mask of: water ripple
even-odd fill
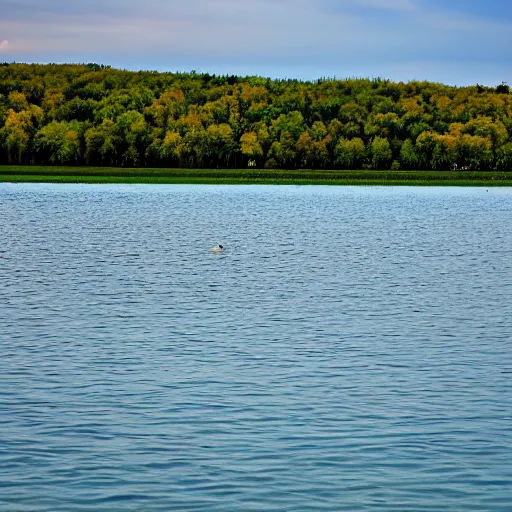
[[[512,302],[512,237],[508,226],[512,209],[512,190],[390,188],[25,185],[0,184],[0,283],[0,510],[40,512],[108,510],[243,511],[512,511]],[[218,242],[228,247],[222,255],[210,252]]]

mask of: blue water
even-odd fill
[[[117,186],[0,184],[0,511],[361,511],[511,511],[512,503],[512,189],[217,186]],[[219,255],[209,250],[219,242],[228,248]]]

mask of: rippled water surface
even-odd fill
[[[512,502],[512,189],[406,188],[24,185],[2,184],[0,192],[0,510],[17,511],[360,511],[511,511]],[[209,251],[218,242],[228,247],[221,255]]]

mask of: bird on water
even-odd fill
[[[224,246],[220,244],[218,244],[218,245],[212,248],[211,250],[214,252],[220,252],[224,251]]]

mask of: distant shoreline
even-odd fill
[[[478,84],[461,88],[426,82],[395,83],[381,78],[321,79],[311,82],[292,80],[275,80],[259,77],[219,76],[193,72],[187,73],[129,72],[97,64],[77,65],[30,65],[5,63],[0,66],[0,165],[36,165],[99,166],[147,168],[273,169],[302,169],[307,175],[312,169],[385,170],[476,169],[484,171],[510,171],[512,167],[512,125],[510,121],[512,94],[508,83],[487,87]],[[336,183],[365,179],[382,181],[382,175],[369,178],[365,175],[334,177]],[[285,179],[328,180],[332,177],[294,175]],[[247,182],[248,174],[222,177]],[[276,180],[275,172],[272,176],[257,175],[256,180]],[[432,180],[428,174],[418,178],[406,178]],[[405,177],[393,175],[401,183]],[[172,179],[185,178],[174,173]]]
[[[416,171],[364,170],[349,171],[339,170],[280,170],[258,169],[188,169],[140,168],[76,167],[54,166],[0,166],[0,182],[96,183],[143,184],[264,184],[287,185],[335,185],[398,186],[512,186],[512,172],[482,171]]]

